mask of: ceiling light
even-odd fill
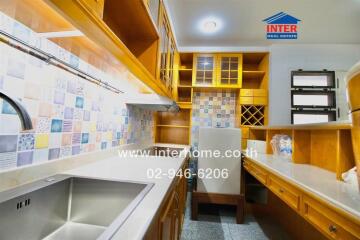
[[[214,33],[220,30],[222,26],[222,22],[220,19],[213,17],[208,17],[204,19],[203,19],[200,21],[198,26],[200,31],[204,33],[209,34]]]
[[[207,32],[213,32],[217,29],[216,28],[217,25],[215,21],[207,21],[209,22],[205,22],[204,25],[204,30]]]

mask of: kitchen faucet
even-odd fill
[[[31,119],[28,113],[24,107],[20,102],[4,93],[0,91],[0,98],[4,99],[7,102],[14,108],[18,115],[20,119],[23,131],[24,130],[29,130],[33,129]]]

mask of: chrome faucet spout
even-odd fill
[[[23,131],[24,130],[29,130],[33,129],[33,127],[31,119],[28,113],[24,107],[20,102],[4,93],[0,91],[0,98],[4,99],[7,102],[14,108],[18,115],[20,119]]]

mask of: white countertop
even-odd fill
[[[257,154],[257,156],[248,157],[260,166],[282,177],[289,182],[307,191],[316,195],[320,198],[341,209],[360,220],[360,191],[355,187],[347,183],[337,180],[335,173],[328,171],[312,165],[304,164],[296,164],[284,159],[265,154]]]
[[[68,171],[64,172],[66,174],[85,177],[104,178],[111,180],[115,180],[134,181],[139,182],[154,183],[154,185],[144,198],[131,214],[114,236],[113,239],[141,239],[146,232],[152,220],[159,208],[161,203],[174,179],[164,176],[158,179],[147,177],[147,170],[150,169],[160,168],[162,173],[166,173],[170,169],[174,169],[177,171],[181,166],[185,159],[184,157],[179,158],[151,156],[149,157],[144,157],[126,158],[114,157],[99,161]],[[155,146],[176,147],[186,147],[182,145],[154,144]]]

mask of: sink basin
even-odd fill
[[[22,186],[11,190],[0,193],[0,239],[12,240],[55,239],[61,240],[74,239],[78,240],[85,239],[110,239],[126,220],[127,218],[150,190],[153,184],[149,183],[143,183],[116,181],[60,175]]]
[[[154,147],[147,148],[146,151],[150,156],[157,156],[174,157],[179,157],[181,153],[184,149],[185,148],[178,148],[166,147],[152,146]]]

